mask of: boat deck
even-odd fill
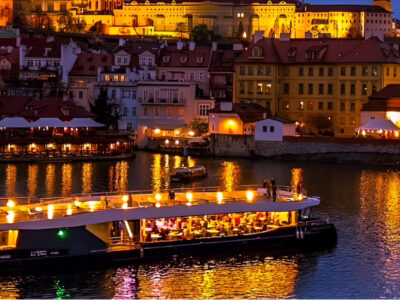
[[[31,221],[61,219],[84,214],[89,214],[102,211],[113,210],[130,210],[140,208],[155,208],[179,206],[194,206],[204,204],[214,204],[243,203],[274,202],[272,196],[265,195],[266,191],[257,186],[242,186],[238,190],[232,191],[220,191],[217,187],[211,188],[183,189],[176,189],[174,199],[170,199],[168,191],[157,193],[150,191],[137,191],[127,192],[123,194],[109,193],[102,193],[87,195],[77,195],[69,197],[57,198],[46,198],[37,200],[33,202],[31,199],[23,198],[0,199],[0,224],[10,224]],[[308,197],[302,194],[298,195],[292,192],[289,187],[278,186],[275,202],[304,202]]]

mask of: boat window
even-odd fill
[[[255,212],[253,213],[237,213],[221,215],[214,215],[196,216],[172,218],[154,219],[143,220],[141,231],[141,242],[158,242],[176,240],[187,240],[201,238],[211,238],[240,235],[253,234],[275,230],[278,228],[297,225],[297,212]]]
[[[11,230],[7,231],[0,231],[0,249],[2,250],[16,248],[16,244],[18,235],[18,230]]]

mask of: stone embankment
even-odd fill
[[[355,162],[373,164],[397,165],[400,161],[400,141],[380,140],[358,139],[351,138],[345,139],[336,138],[290,137],[285,137],[283,142],[277,142],[255,141],[253,136],[226,135],[213,135],[211,138],[211,154],[217,156],[253,157],[255,156],[286,160],[318,161],[327,162]]]

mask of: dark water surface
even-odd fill
[[[138,189],[158,189],[169,188],[169,175],[176,166],[202,164],[206,166],[210,176],[192,186],[210,186],[220,185],[229,190],[240,184],[251,184],[260,183],[264,177],[274,177],[278,184],[290,185],[290,169],[297,167],[304,169],[304,185],[309,194],[321,195],[321,203],[316,214],[329,218],[336,225],[338,232],[338,243],[336,248],[301,252],[267,251],[250,251],[239,254],[224,254],[203,256],[175,257],[156,263],[145,263],[102,270],[65,272],[56,268],[50,273],[0,276],[0,298],[24,297],[35,298],[107,298],[130,299],[134,297],[201,297],[205,298],[250,297],[333,298],[400,298],[400,172],[383,168],[371,168],[366,166],[287,162],[250,159],[199,158],[189,159],[175,156],[144,153],[138,152],[136,159],[119,162],[73,163],[63,164],[0,164],[0,196],[14,197],[18,196],[45,197],[102,191],[120,191]]]

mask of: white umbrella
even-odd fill
[[[31,128],[33,124],[28,122],[25,118],[19,117],[6,117],[0,121],[0,127],[11,128]]]
[[[66,123],[66,127],[76,128],[85,127],[103,127],[106,125],[97,122],[90,118],[73,118],[67,125]]]
[[[398,127],[389,120],[380,120],[372,119],[365,124],[357,128],[356,127],[356,131],[367,130],[384,130],[391,131],[389,130],[396,131],[400,130],[400,128]]]
[[[43,127],[58,128],[62,128],[67,127],[67,124],[63,122],[58,118],[40,118],[31,125],[31,127],[36,127],[36,128],[40,127],[45,128]]]

